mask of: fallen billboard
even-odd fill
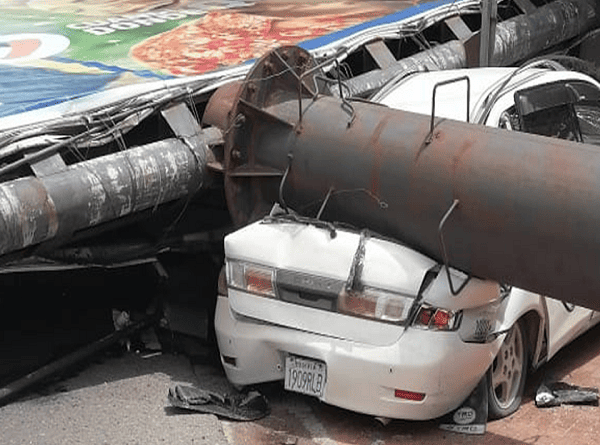
[[[9,0],[0,3],[2,33],[0,37],[0,79],[3,89],[0,101],[0,117],[7,116],[45,107],[121,86],[210,73],[207,78],[218,78],[280,45],[299,44],[314,51],[342,46],[350,40],[378,33],[382,26],[401,25],[405,22],[453,14],[465,8],[473,8],[478,2],[471,0],[452,1],[442,0],[415,2],[405,0],[389,1],[288,2],[272,1],[199,1],[167,2],[161,1],[127,2],[95,0],[50,2]]]

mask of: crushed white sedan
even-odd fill
[[[216,308],[215,327],[223,366],[230,381],[241,386],[280,380],[287,390],[308,394],[330,404],[374,416],[421,420],[439,417],[457,408],[484,378],[487,385],[490,418],[507,417],[519,408],[528,370],[538,368],[566,344],[600,321],[599,313],[501,283],[468,276],[446,264],[439,263],[400,243],[372,232],[279,210],[276,205],[270,215],[225,237],[226,285],[221,287]],[[381,90],[372,100],[390,107],[427,114],[431,113],[433,95],[437,85],[435,116],[476,122],[497,127],[594,143],[600,134],[600,84],[587,75],[562,69],[557,63],[548,62],[522,68],[492,68],[412,74]]]

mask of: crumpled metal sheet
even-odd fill
[[[534,13],[521,15],[500,23],[496,27],[494,52],[492,58],[492,66],[509,66],[521,61],[535,56],[543,51],[583,34],[598,25],[600,4],[592,0],[557,0],[537,9]],[[413,72],[465,68],[469,65],[468,55],[465,43],[458,40],[453,40],[400,60],[389,68],[372,71],[345,81],[345,95],[364,97],[380,88],[395,77],[401,77]]]
[[[563,404],[575,404],[580,405],[582,404],[598,406],[599,400],[599,392],[598,388],[589,388],[572,385],[561,382],[547,384],[542,383],[536,392],[535,401],[536,406],[540,408],[559,406]]]
[[[402,59],[389,68],[373,70],[343,82],[348,90],[344,89],[344,96],[365,96],[379,89],[389,81],[396,77],[400,77],[414,72],[427,71],[432,71],[463,68],[467,66],[467,56],[464,44],[457,40],[453,40],[444,44],[439,45],[433,48]]]
[[[175,407],[187,410],[210,414],[214,414],[220,417],[235,420],[242,420],[246,421],[257,420],[266,416],[271,412],[266,398],[257,391],[251,391],[246,394],[240,394],[232,395],[222,394],[192,386],[177,385],[169,389],[168,396],[169,402]]]

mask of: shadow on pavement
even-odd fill
[[[525,391],[525,400],[530,401],[534,399],[536,391],[539,385],[544,382],[556,382],[565,380],[577,370],[583,375],[579,378],[585,379],[586,365],[595,359],[600,355],[600,326],[599,324],[567,345],[556,354],[549,362],[545,364],[528,378]],[[594,379],[590,378],[589,385],[594,384]],[[581,385],[587,385],[585,381],[581,381]],[[597,380],[595,385],[598,385]]]

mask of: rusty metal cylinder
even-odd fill
[[[600,277],[597,266],[600,255],[600,150],[595,146],[447,120],[438,121],[430,138],[430,116],[394,110],[375,104],[359,102],[345,103],[328,95],[303,99],[302,117],[300,122],[298,100],[284,98],[285,80],[279,79],[265,90],[247,87],[265,77],[260,65],[248,77],[234,107],[235,130],[230,132],[226,148],[226,192],[233,219],[240,225],[264,215],[278,196],[282,177],[288,172],[280,193],[286,205],[307,215],[315,215],[331,190],[323,218],[347,222],[397,239],[438,260],[442,260],[438,229],[440,222],[455,200],[460,202],[445,223],[442,231],[451,265],[476,276],[493,279],[584,306],[600,309]]]
[[[559,44],[582,35],[598,25],[600,4],[595,0],[554,0],[530,14],[524,15],[499,23],[496,29],[494,52],[492,60],[494,66],[507,66],[532,57]]]
[[[181,140],[169,139],[130,149],[114,154],[75,164],[60,172],[39,178],[27,177],[0,184],[0,254],[11,252],[54,238],[66,238],[75,231],[90,227],[159,205],[196,191],[202,183],[205,174],[203,166],[198,165],[199,154],[195,154],[192,149]]]
[[[492,66],[509,66],[521,61],[531,58],[560,44],[582,35],[598,25],[600,12],[600,2],[593,0],[555,0],[541,7],[529,14],[525,14],[500,22],[496,28],[492,61]],[[463,41],[452,40],[427,50],[399,60],[389,68],[373,70],[348,80],[345,84],[344,94],[352,96],[365,96],[373,92],[395,77],[412,72],[464,68],[470,66],[468,52]]]

